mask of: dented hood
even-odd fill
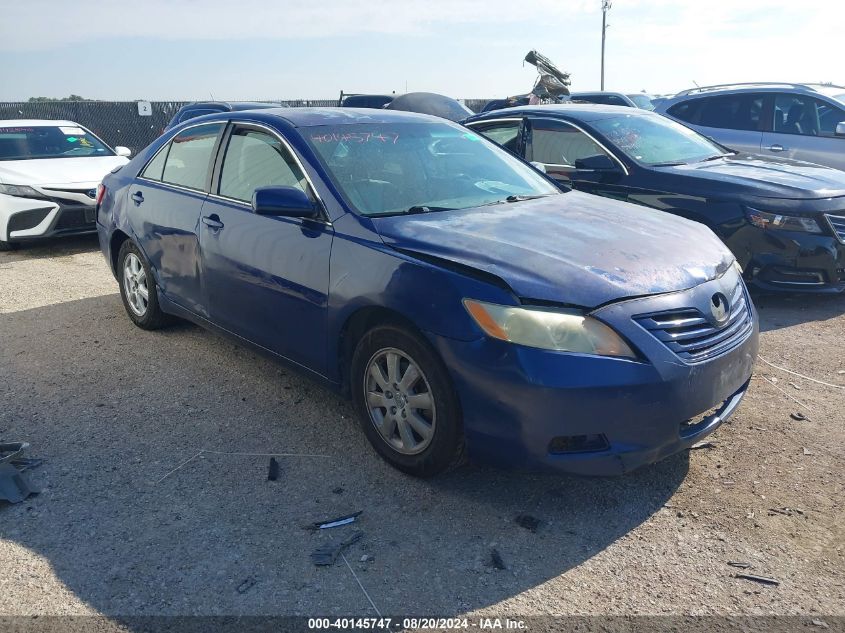
[[[668,214],[629,204],[574,191],[545,198],[462,210],[372,219],[386,245],[408,252],[455,262],[500,277],[520,298],[557,302],[585,307],[593,307],[624,298],[686,289],[721,275],[733,262],[733,255],[706,226]]]

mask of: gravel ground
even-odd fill
[[[30,477],[44,492],[17,505],[0,506],[0,615],[104,614],[110,616],[174,614],[425,614],[429,615],[646,614],[799,614],[811,617],[845,615],[845,531],[843,504],[845,390],[811,382],[760,362],[748,396],[733,419],[710,437],[713,447],[685,453],[623,478],[600,479],[508,472],[471,466],[432,481],[418,481],[396,472],[376,457],[354,422],[348,403],[296,374],[197,327],[183,324],[155,333],[140,331],[125,316],[116,286],[93,240],[85,237],[0,254],[0,439],[30,441],[31,455],[47,459]],[[816,379],[845,386],[845,297],[757,297],[763,327],[761,357]],[[318,534],[302,528],[309,522],[363,509],[358,526],[366,533],[335,566],[315,569],[308,556],[315,547],[350,532],[349,527]],[[267,481],[268,457],[249,454],[283,453],[279,480]],[[513,521],[522,512],[543,521],[536,534]],[[778,579],[775,587],[733,577],[742,571]],[[490,565],[493,547],[499,552],[506,570]],[[749,562],[747,571],[730,567],[727,561]]]

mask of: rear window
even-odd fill
[[[68,158],[114,156],[112,150],[85,129],[76,125],[62,126],[0,126],[0,161],[60,158]]]
[[[223,127],[223,123],[213,123],[192,127],[182,131],[150,161],[141,173],[141,177],[198,190],[205,190],[212,159],[212,154],[218,137]]]
[[[760,129],[760,122],[763,105],[763,96],[751,94],[734,94],[703,99],[703,104],[698,116],[698,124],[703,126],[726,129],[753,131]]]

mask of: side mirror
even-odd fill
[[[117,146],[114,148],[117,156],[124,157],[130,157],[132,153],[130,149],[124,146]]]
[[[841,122],[840,122],[836,125],[835,134],[837,136],[845,136],[845,121]]]
[[[316,217],[318,212],[317,207],[307,195],[299,188],[284,186],[264,186],[256,189],[253,195],[252,204],[253,211],[258,215],[310,218]]]
[[[618,169],[617,165],[610,157],[605,154],[600,154],[575,160],[575,168],[594,171],[614,171]]]
[[[531,165],[541,172],[544,173],[548,173],[544,164],[536,161],[531,161]]]

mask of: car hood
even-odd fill
[[[712,186],[713,181],[718,181],[719,185],[713,192],[724,192],[728,190],[755,197],[790,199],[818,199],[845,196],[845,172],[815,164],[787,159],[752,155],[739,155],[716,160],[655,169],[701,180],[701,187]]]
[[[128,163],[127,158],[118,156],[103,156],[101,157],[84,157],[40,159],[9,161],[0,161],[0,183],[22,185],[48,185],[82,183],[99,183],[106,174],[116,167]]]
[[[573,191],[547,198],[454,211],[373,219],[374,226],[386,244],[394,248],[467,266],[503,279],[521,299],[546,301],[590,308],[620,299],[686,289],[721,275],[733,262],[733,255],[706,226],[679,217],[630,204]]]

